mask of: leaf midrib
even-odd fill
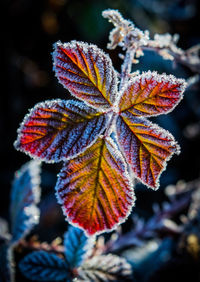
[[[111,106],[112,106],[112,105],[109,100],[107,100],[103,92],[99,89],[98,85],[95,84],[90,78],[87,72],[83,69],[81,69],[77,61],[76,61],[71,57],[64,52],[67,57],[72,61],[85,76],[86,78],[90,80],[94,87],[97,88],[97,89],[102,95],[105,101]],[[87,69],[87,62],[86,64],[85,59],[82,55],[82,52],[80,51],[78,46],[77,46],[79,53],[80,53],[83,60],[86,66]],[[75,56],[77,55],[75,54],[74,54]],[[95,73],[96,75],[96,70]]]
[[[101,143],[102,141],[102,145],[100,146],[99,159],[97,166],[97,173],[95,181],[94,193],[92,204],[92,209],[90,215],[90,219],[91,221],[92,217],[94,210],[94,205],[96,198],[98,188],[99,176],[101,168],[101,164],[103,156],[102,154],[104,146],[105,146],[105,142],[102,138]]]

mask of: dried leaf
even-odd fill
[[[153,189],[157,189],[159,186],[159,182],[158,182],[161,172],[165,169],[166,163],[171,157],[175,153],[179,153],[179,147],[175,141],[173,137],[169,132],[165,130],[145,119],[136,117],[131,114],[127,112],[122,114],[118,116],[117,121],[117,131],[118,141],[124,153],[126,158],[132,169],[135,175],[145,184]]]
[[[18,138],[15,144],[16,148],[29,154],[30,156],[39,158],[47,162],[57,162],[71,158],[82,152],[93,143],[105,128],[106,124],[106,116],[92,108],[87,106],[83,103],[78,101],[50,100],[36,105],[25,118],[18,132]]]
[[[120,112],[129,112],[136,116],[154,116],[169,112],[177,105],[182,98],[182,94],[185,89],[186,85],[185,80],[176,78],[172,75],[166,75],[164,74],[160,75],[155,72],[150,72],[150,71],[135,77],[130,81],[128,85],[123,91],[119,104],[119,108]]]
[[[110,59],[103,51],[96,46],[81,42],[72,41],[71,43],[65,43],[57,42],[55,45],[55,50],[53,54],[54,64],[54,69],[60,83],[71,92],[71,94],[96,108],[103,109],[110,109],[110,108],[114,102],[117,89],[117,76]]]
[[[99,138],[95,144],[94,144],[78,157],[65,164],[59,175],[56,187],[58,200],[62,205],[64,213],[67,215],[69,221],[84,229],[89,235],[96,233],[101,233],[112,229],[118,224],[125,220],[125,219],[129,213],[134,202],[133,185],[127,173],[126,165],[119,151],[111,138],[107,139]]]

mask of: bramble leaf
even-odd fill
[[[50,253],[43,251],[34,251],[26,256],[20,261],[19,266],[20,269],[24,276],[29,279],[39,281],[59,281],[65,279],[69,276],[68,267],[64,260],[52,253]]]
[[[131,276],[132,273],[131,266],[125,259],[117,256],[116,255],[108,254],[109,255],[105,255],[95,256],[89,260],[84,263],[78,270],[78,276],[76,280],[77,282],[84,281],[107,281],[105,282],[114,281],[132,281]]]
[[[93,237],[87,237],[82,229],[72,226],[71,225],[66,233],[65,232],[64,238],[65,256],[70,266],[70,268],[78,267],[82,262],[89,254],[92,250],[94,239]]]
[[[12,185],[11,196],[11,204],[10,208],[11,218],[12,239],[12,243],[16,243],[26,235],[39,221],[39,216],[40,212],[38,207],[36,205],[40,199],[40,165],[38,161],[33,160],[25,164],[20,170],[16,172],[15,178]]]
[[[105,128],[106,124],[106,115],[98,112],[94,109],[85,105],[84,103],[77,101],[51,100],[36,105],[25,118],[18,132],[18,138],[15,144],[16,148],[29,154],[30,156],[39,158],[47,162],[57,162],[71,158],[82,152],[93,143]]]
[[[127,173],[126,165],[121,154],[111,138],[105,139],[100,137],[94,144],[83,153],[76,158],[66,163],[60,172],[56,186],[57,197],[62,206],[64,212],[67,216],[68,220],[82,228],[90,235],[97,233],[101,233],[110,230],[120,223],[125,220],[131,209],[134,202],[133,185]]]
[[[54,46],[55,50],[53,54],[54,68],[56,75],[60,83],[71,92],[71,94],[98,109],[103,110],[110,109],[110,108],[114,102],[117,91],[117,76],[110,59],[101,49],[94,45],[81,42],[72,41],[71,43],[65,43],[57,42]]]
[[[150,71],[137,76],[132,79],[124,90],[119,102],[119,112],[129,112],[136,116],[154,116],[169,112],[177,105],[182,98],[182,94],[186,86],[185,80],[175,78],[173,75],[157,74],[157,72],[150,72]]]
[[[154,189],[158,188],[159,185],[158,180],[161,173],[165,168],[167,162],[171,157],[175,153],[179,153],[179,147],[175,141],[172,135],[167,131],[154,124],[147,120],[143,118],[136,117],[131,114],[127,112],[122,114],[118,116],[117,121],[117,135],[119,144],[122,149],[127,160],[136,176],[145,184],[150,187]]]

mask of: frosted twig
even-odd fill
[[[110,42],[108,45],[108,49],[114,49],[118,46],[122,47],[123,49],[127,49],[131,48],[135,49],[136,59],[144,55],[143,50],[149,50],[153,51],[157,53],[165,59],[175,61],[187,67],[194,72],[200,73],[200,58],[199,56],[200,44],[195,45],[187,50],[183,50],[177,46],[177,44],[179,37],[178,33],[172,36],[168,33],[164,34],[155,34],[153,39],[149,39],[149,31],[143,31],[135,27],[135,25],[130,21],[124,19],[120,13],[116,10],[111,10],[109,9],[102,12],[103,17],[108,18],[110,22],[114,24],[115,28],[110,32],[109,38]],[[139,60],[133,60],[133,63],[137,63]]]

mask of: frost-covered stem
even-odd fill
[[[145,46],[143,46],[142,49],[143,50],[153,51],[159,54],[159,52],[163,50],[167,50],[167,51],[174,59],[175,60],[179,63],[183,65],[184,65],[190,69],[194,72],[200,73],[200,63],[199,59],[194,61],[194,58],[190,58],[188,54],[187,50],[181,53],[174,52],[171,48],[167,47],[162,47],[164,48],[158,47],[147,46],[149,45]]]
[[[121,79],[119,89],[119,91],[125,86],[128,81],[129,77],[129,75],[131,71],[132,64],[135,52],[135,49],[130,49],[132,48],[128,49],[127,49],[125,57],[124,62],[121,67]],[[114,111],[112,114],[106,130],[104,134],[104,137],[110,136],[110,135],[112,132],[112,125],[116,117],[116,113]]]
[[[124,60],[124,62],[121,67],[121,80],[119,88],[119,91],[125,86],[128,81],[129,77],[129,75],[131,71],[132,64],[135,52],[135,49],[127,49],[126,54]]]
[[[104,138],[109,137],[111,135],[112,131],[112,125],[114,122],[115,117],[116,119],[116,113],[114,112],[112,112],[108,125],[106,130],[104,134]]]

